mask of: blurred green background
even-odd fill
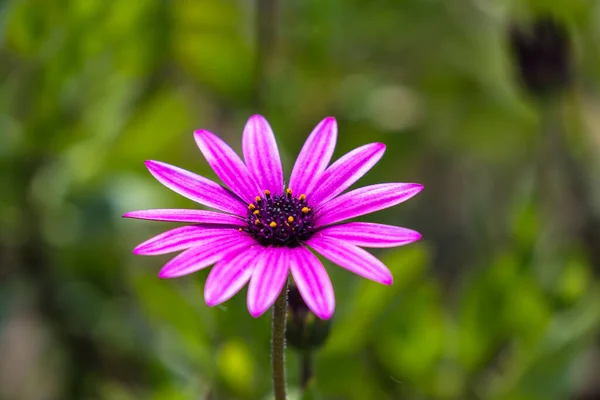
[[[239,151],[244,121],[257,111],[269,118],[279,142],[286,175],[309,131],[325,116],[334,115],[340,124],[336,158],[358,145],[379,140],[388,144],[384,158],[359,184],[391,181],[422,182],[426,190],[409,202],[362,219],[412,227],[425,235],[421,243],[375,252],[391,269],[396,280],[390,288],[366,281],[327,263],[336,291],[337,309],[328,343],[316,354],[314,399],[483,399],[514,400],[599,399],[597,378],[600,367],[600,185],[600,96],[600,3],[590,0],[237,0],[42,0],[0,0],[0,399],[216,400],[270,398],[270,316],[253,319],[245,308],[245,290],[220,308],[209,309],[203,302],[204,271],[176,280],[158,280],[157,273],[168,257],[138,257],[131,254],[133,246],[173,225],[121,219],[123,212],[148,208],[192,208],[196,205],[159,185],[144,168],[145,159],[157,159],[215,178],[191,138],[193,129],[206,128],[221,135]],[[526,26],[539,15],[549,16],[566,31],[561,35],[570,45],[571,80],[542,94],[521,83],[510,44],[511,25]],[[293,399],[299,383],[299,357],[292,349],[288,353],[289,383]],[[557,51],[542,40],[541,49]]]

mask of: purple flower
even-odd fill
[[[414,196],[423,189],[423,185],[412,183],[386,183],[364,187],[341,194],[376,164],[386,150],[383,143],[367,144],[348,153],[328,167],[337,139],[337,125],[334,118],[326,118],[317,125],[305,143],[292,170],[289,185],[285,186],[278,148],[271,127],[261,115],[255,115],[248,120],[243,133],[243,161],[224,141],[208,131],[199,130],[194,133],[196,143],[212,168],[229,189],[203,177],[161,162],[147,161],[146,166],[156,179],[170,189],[205,206],[221,211],[177,209],[159,209],[128,212],[125,217],[142,219],[192,223],[163,233],[144,242],[134,249],[134,254],[155,255],[185,250],[165,264],[159,274],[160,278],[174,278],[192,273],[215,264],[207,278],[204,295],[207,306],[215,306],[228,300],[248,282],[247,304],[251,316],[258,317],[271,307],[282,290],[290,272],[308,307],[321,319],[330,319],[336,306],[331,281],[323,265],[313,253],[317,252],[330,261],[363,277],[387,285],[392,284],[392,275],[384,264],[361,247],[382,248],[399,246],[419,240],[422,236],[414,230],[381,224],[343,221],[396,205]]]

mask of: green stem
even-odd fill
[[[272,364],[273,384],[275,400],[286,400],[285,357],[285,335],[286,323],[287,301],[287,281],[284,287],[273,307],[272,332]]]
[[[301,364],[302,362],[301,368],[302,372],[301,379],[301,387],[304,391],[307,388],[313,376],[312,359],[312,354],[310,350],[305,350],[307,351],[302,352],[301,359]]]

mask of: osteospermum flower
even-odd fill
[[[145,165],[158,181],[172,190],[200,204],[220,211],[181,209],[158,209],[128,212],[125,217],[153,220],[192,223],[167,231],[135,247],[134,254],[155,255],[185,250],[161,268],[159,276],[163,278],[180,277],[215,264],[207,278],[204,295],[207,306],[215,306],[228,300],[248,282],[247,305],[251,316],[258,317],[272,306],[284,286],[290,272],[308,307],[321,319],[330,319],[335,307],[334,293],[330,279],[323,265],[313,252],[317,252],[330,261],[362,277],[387,285],[392,284],[392,275],[386,266],[362,247],[379,248],[399,246],[421,239],[421,235],[414,230],[382,224],[344,221],[401,203],[420,192],[424,186],[413,183],[388,183],[372,185],[341,194],[376,164],[386,150],[383,143],[367,144],[348,153],[328,167],[337,139],[337,125],[334,118],[326,118],[318,124],[306,141],[295,163],[287,187],[284,182],[279,152],[272,129],[262,116],[256,115],[250,118],[244,129],[242,142],[244,161],[220,138],[205,130],[195,131],[194,135],[197,145],[216,174],[228,188],[196,174],[162,162],[148,160]]]

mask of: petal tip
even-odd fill
[[[260,114],[254,114],[250,116],[249,121],[255,121],[257,120],[262,121],[266,121],[266,118]]]
[[[262,310],[251,308],[248,309],[250,314],[253,318],[257,318],[261,316],[267,310]]]
[[[377,151],[380,152],[384,153],[386,149],[386,145],[384,143],[380,142],[376,142],[372,144],[376,147]]]
[[[330,309],[332,310],[326,310],[315,312],[314,313],[319,319],[324,320],[329,320],[332,316],[334,312],[334,309]]]
[[[218,293],[214,291],[214,285],[211,289],[209,284],[205,285],[204,296],[205,304],[209,307],[213,307],[218,305],[222,303],[219,299]]]
[[[158,276],[160,279],[164,279],[175,278],[179,276],[179,275],[172,273],[164,268],[159,272]]]
[[[178,277],[183,276],[190,274],[190,272],[182,273],[173,268],[170,268],[167,264],[166,266],[162,268],[158,274],[158,277],[161,279],[180,278]]]
[[[335,117],[329,116],[323,119],[319,124],[322,130],[331,131],[329,132],[335,136],[337,136],[337,121]]]
[[[132,251],[133,254],[138,255],[148,255],[147,251],[146,250],[146,246],[143,245],[143,244],[135,247]]]
[[[146,160],[144,163],[147,168],[151,171],[157,168],[161,163],[157,161],[153,160]]]
[[[423,184],[413,183],[413,190],[417,192],[417,193],[423,190],[424,189],[424,185]]]
[[[195,130],[193,134],[196,141],[198,143],[202,142],[203,143],[206,139],[208,137],[212,136],[216,136],[211,132],[207,130],[203,129],[197,129],[199,130]]]
[[[217,305],[217,303],[214,299],[209,296],[208,297],[205,293],[205,304],[209,307],[213,307]]]

